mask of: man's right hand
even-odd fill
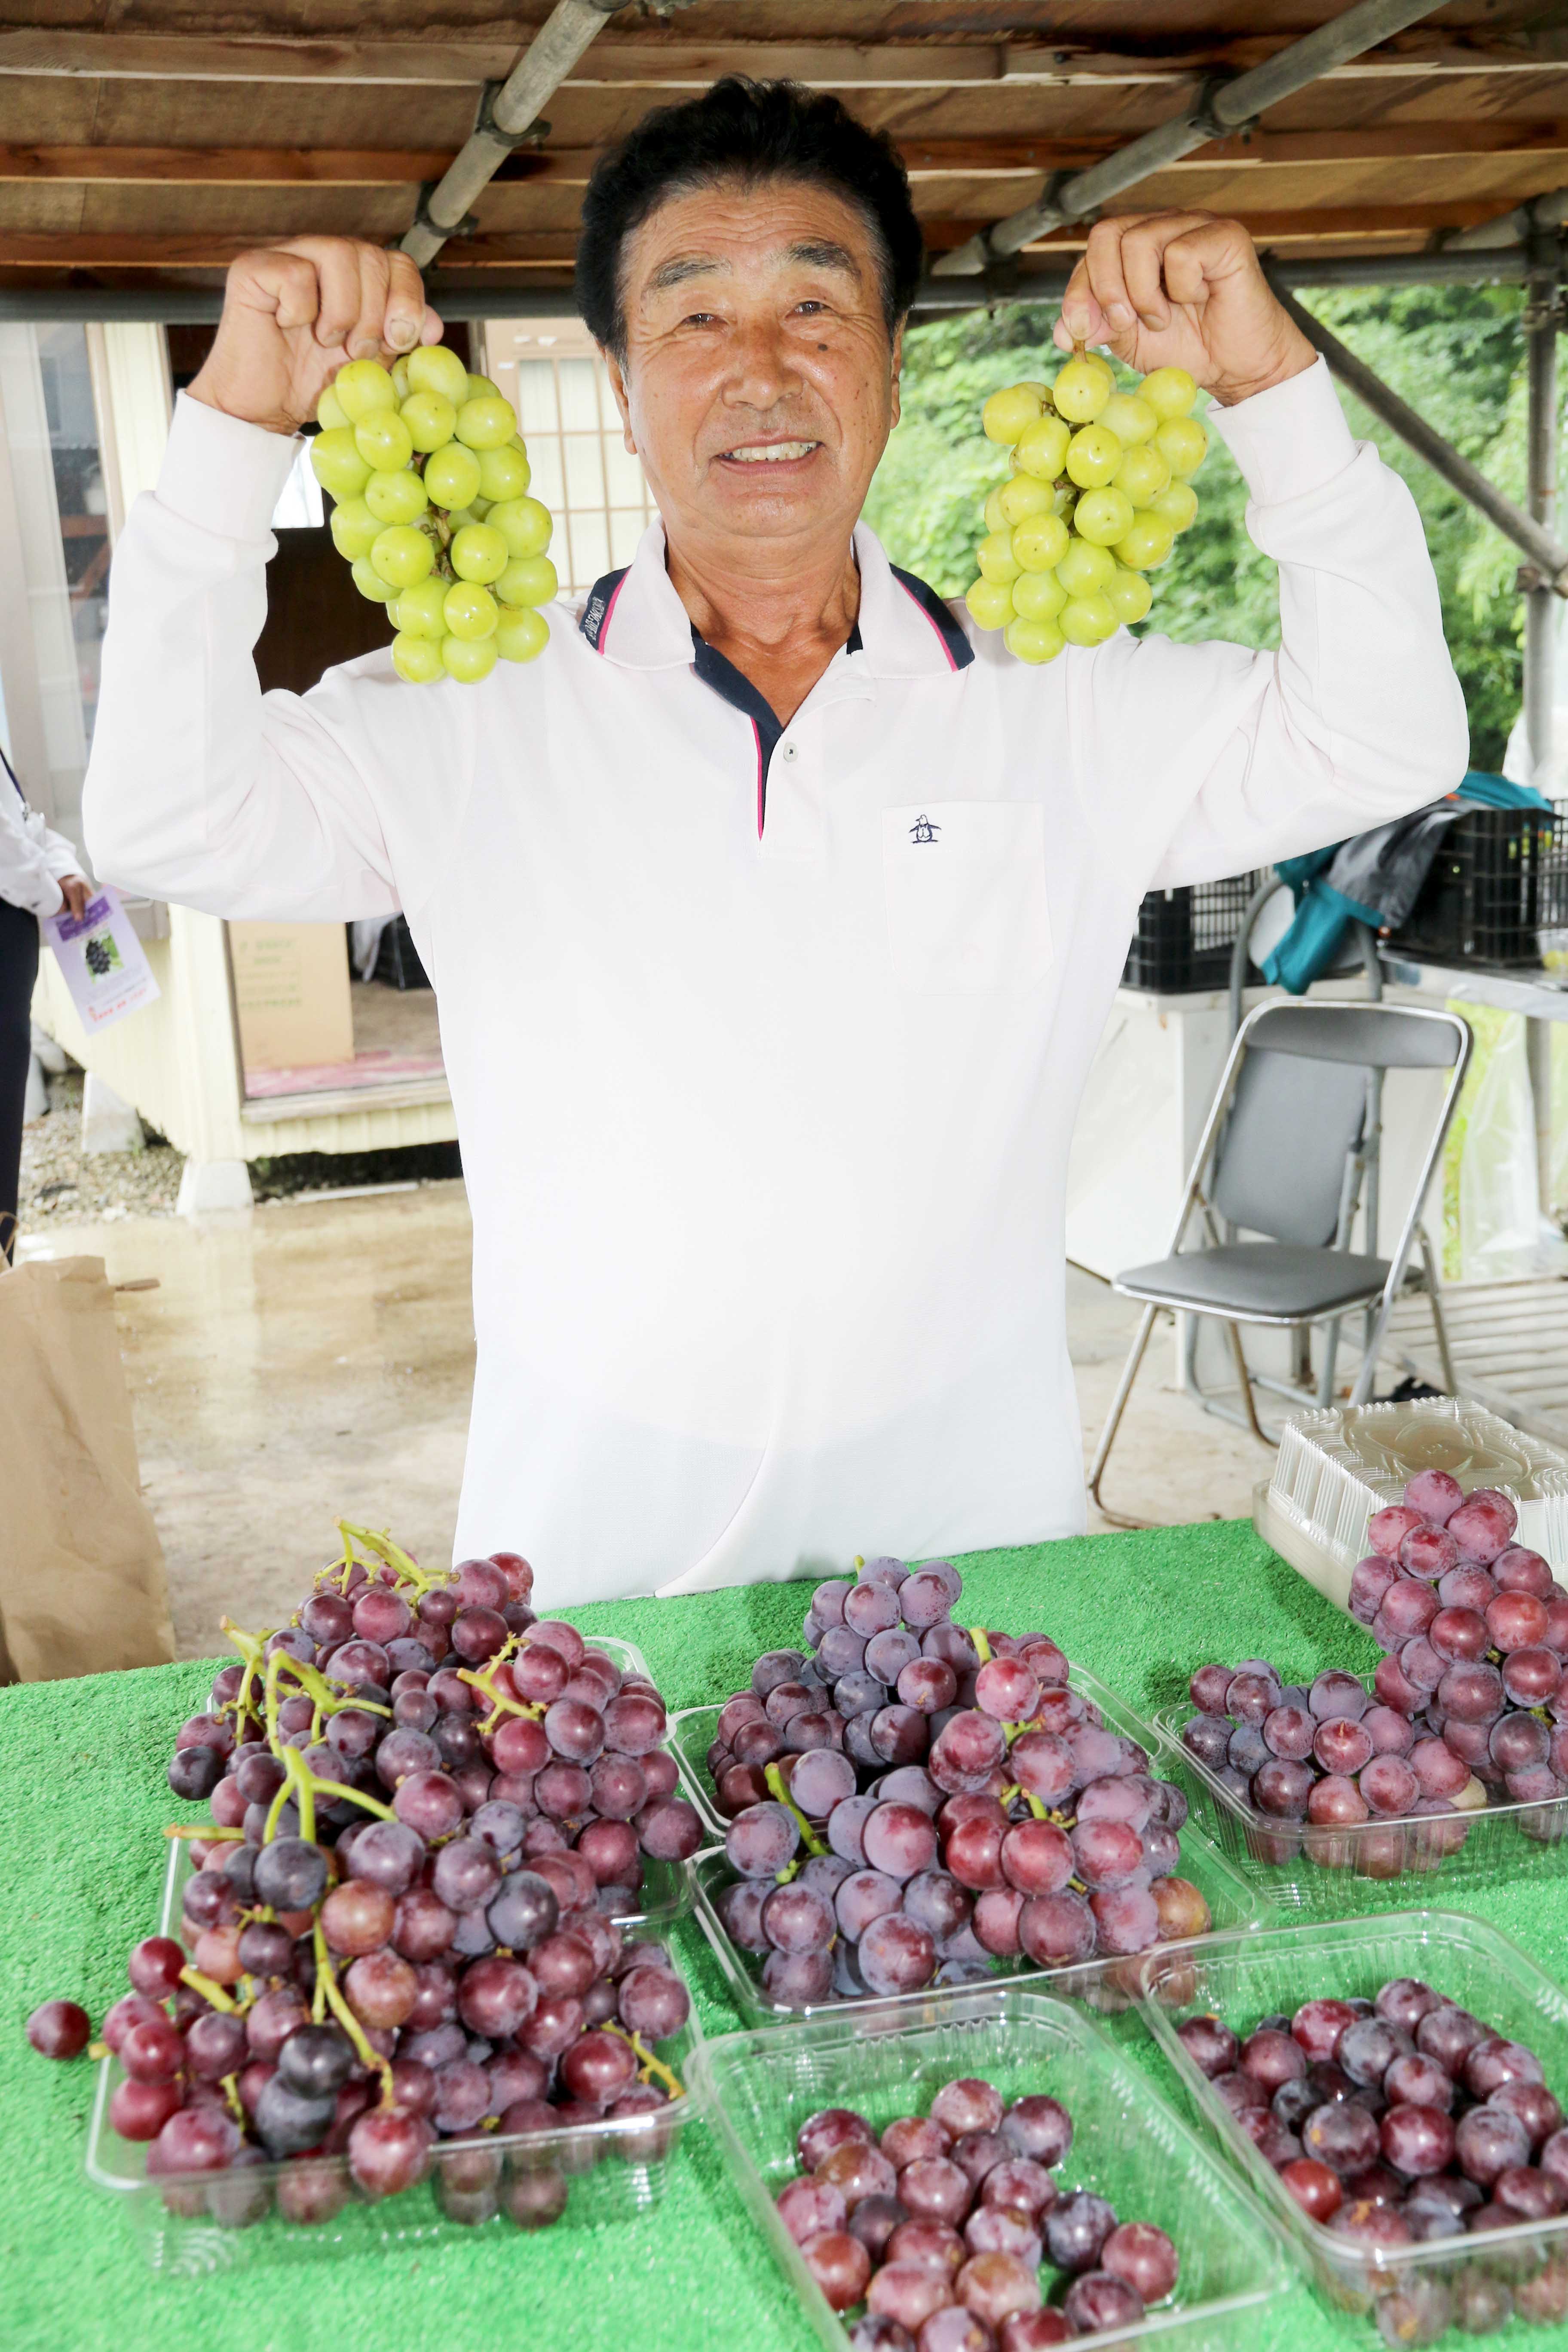
[[[426,302],[420,274],[408,256],[351,238],[305,236],[240,256],[228,269],[223,312],[211,352],[189,388],[191,396],[239,419],[289,436],[312,418],[321,392],[346,360],[375,359],[386,363],[420,344],[440,341],[442,322]]]

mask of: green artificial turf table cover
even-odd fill
[[[5,2172],[0,2207],[0,2346],[7,2352],[680,2352],[710,2345],[748,2352],[806,2352],[816,2340],[771,2254],[753,2231],[712,2133],[687,2133],[658,2209],[626,2225],[502,2233],[297,2264],[259,2264],[201,2280],[160,2279],[148,2269],[130,2222],[84,2178],[83,2158],[97,2069],[89,2060],[50,2064],[31,2052],[21,2029],[31,2008],[50,1996],[78,1999],[97,2020],[123,1990],[128,1947],[155,1925],[166,1859],[163,1823],[194,1816],[168,1792],[163,1769],[178,1722],[203,1704],[213,1667],[198,1663],[0,1691],[0,2109]],[[1190,1671],[1205,1659],[1262,1655],[1301,1680],[1330,1664],[1371,1671],[1373,1643],[1262,1544],[1245,1522],[1101,1536],[963,1558],[963,1620],[1019,1631],[1040,1626],[1142,1713],[1183,1698]],[[796,1582],[564,1611],[589,1635],[618,1634],[641,1647],[671,1709],[721,1700],[745,1684],[759,1652],[796,1643],[810,1588]],[[1568,1847],[1562,1881],[1494,1889],[1464,1903],[1518,1941],[1555,1979],[1564,1978]],[[1274,2307],[1268,2352],[1313,2352],[1380,2341],[1369,2321],[1330,2316],[1303,2285]],[[701,1930],[689,1920],[673,1939],[707,2034],[738,2028]],[[1388,1908],[1445,1902],[1440,1882],[1389,1890]],[[1508,2340],[1568,2348],[1568,2326],[1528,2331],[1511,2321]],[[300,1562],[301,1597],[314,1564]]]

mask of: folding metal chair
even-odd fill
[[[1368,1328],[1352,1402],[1367,1402],[1393,1307],[1403,1286],[1413,1245],[1418,1244],[1447,1383],[1456,1389],[1434,1255],[1420,1213],[1461,1087],[1472,1044],[1468,1024],[1455,1013],[1415,1007],[1290,1000],[1258,1005],[1240,1024],[1200,1139],[1167,1257],[1114,1276],[1112,1288],[1146,1305],[1091,1465],[1088,1487],[1099,1507],[1104,1470],[1157,1316],[1163,1310],[1217,1319],[1227,1326],[1246,1416],[1228,1414],[1270,1443],[1257,1416],[1254,1386],[1267,1386],[1303,1402],[1300,1392],[1249,1370],[1241,1344],[1242,1324],[1300,1330],[1328,1325],[1317,1402],[1331,1402],[1338,1329],[1344,1314],[1367,1309]],[[1370,1142],[1375,1132],[1383,1072],[1394,1068],[1447,1068],[1451,1074],[1394,1255],[1390,1260],[1351,1251]],[[1182,1246],[1194,1211],[1201,1212],[1206,1244],[1190,1252]],[[1229,1237],[1238,1231],[1266,1238],[1243,1242]]]

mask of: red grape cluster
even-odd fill
[[[146,1938],[130,1955],[131,1990],[108,2011],[100,2033],[123,2071],[108,2110],[114,2130],[148,2146],[147,2167],[172,2210],[244,2225],[270,2208],[300,2223],[329,2220],[354,2191],[373,2200],[413,2186],[431,2170],[447,2218],[474,2224],[504,2211],[521,2226],[542,2226],[565,2207],[568,2172],[591,2166],[603,2141],[576,2128],[616,2118],[616,2152],[642,2160],[664,2153],[678,2081],[652,2049],[685,2025],[690,2000],[662,1945],[624,1937],[615,1919],[634,1908],[643,1853],[682,1861],[700,1840],[696,1811],[677,1796],[661,1698],[647,1677],[625,1675],[567,1624],[532,1621],[528,1564],[513,1554],[465,1562],[449,1580],[425,1575],[395,1547],[354,1530],[380,1550],[379,1568],[345,1560],[322,1572],[293,1624],[268,1637],[235,1636],[245,1663],[219,1674],[209,1711],[183,1726],[169,1778],[180,1794],[210,1796],[215,1831],[192,1839],[179,1936]],[[28,2036],[47,2055],[74,2055],[87,2039],[84,2012],[57,2001],[34,2013]]]
[[[1243,2040],[1215,2015],[1191,2016],[1176,2030],[1187,2053],[1310,2220],[1384,2261],[1400,2248],[1451,2241],[1568,2213],[1568,2128],[1536,2054],[1413,1978],[1384,1982],[1373,1999],[1311,1998],[1293,2014],[1264,2017]],[[1395,2273],[1377,2309],[1381,2329],[1390,2345],[1429,2344],[1453,2322],[1468,2333],[1492,2333],[1515,2311],[1535,2322],[1568,2317],[1568,2249],[1546,2256],[1540,2245],[1519,2248],[1517,2263],[1491,2257],[1460,2272]]]
[[[977,1981],[998,1958],[1053,1969],[1205,1931],[1211,1922],[1201,1893],[1175,1873],[1186,1801],[1175,1786],[1151,1776],[1147,1750],[1103,1724],[1099,1710],[1068,1685],[1068,1660],[1047,1635],[969,1632],[951,1622],[962,1580],[946,1562],[911,1571],[881,1559],[864,1565],[858,1580],[819,1584],[805,1625],[813,1652],[773,1651],[756,1661],[750,1687],[723,1706],[709,1763],[730,1822],[725,1852],[739,1878],[718,1897],[720,1920],[736,1945],[763,1959],[763,1988],[781,2007]]]
[[[1050,2095],[1026,2095],[1008,2105],[992,2084],[961,2077],[941,2086],[924,2116],[900,2116],[878,2134],[858,2112],[830,2107],[809,2117],[795,2136],[800,2171],[777,2195],[777,2210],[825,2297],[837,2313],[866,2306],[848,2336],[855,2352],[1033,2352],[1104,2329],[1132,2327],[1173,2294],[1180,2269],[1176,2249],[1164,2231],[1144,2221],[1121,2222],[1109,2201],[1083,2189],[1062,2189],[1054,2175],[1073,2142],[1073,2120]],[[1060,2303],[1045,2301],[1059,2286]]]
[[[1493,1801],[1543,1807],[1568,1791],[1568,1596],[1540,1555],[1512,1542],[1518,1517],[1508,1496],[1484,1488],[1467,1497],[1447,1473],[1428,1470],[1408,1483],[1404,1502],[1376,1513],[1368,1528],[1373,1549],[1353,1573],[1349,1605],[1385,1650],[1370,1694],[1354,1675],[1321,1673],[1308,1689],[1287,1684],[1266,1660],[1201,1667],[1191,1679],[1190,1695],[1202,1712],[1183,1728],[1184,1746],[1241,1800],[1272,1821],[1308,1823],[1307,1831],[1262,1843],[1263,1858],[1288,1860],[1300,1845],[1312,1859],[1385,1877],[1460,1849],[1469,1815]],[[1521,1828],[1549,1839],[1559,1832],[1552,1814],[1523,1813]],[[1415,1820],[1426,1824],[1412,1847],[1398,1825]]]

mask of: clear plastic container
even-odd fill
[[[1418,1469],[1443,1468],[1468,1490],[1493,1486],[1510,1496],[1520,1511],[1519,1538],[1558,1565],[1568,1559],[1568,1454],[1545,1439],[1523,1433],[1475,1404],[1442,1398],[1305,1412],[1286,1423],[1270,1480],[1255,1495],[1255,1523],[1261,1537],[1338,1607],[1346,1608],[1353,1567],[1366,1552],[1366,1527],[1373,1514],[1400,1498],[1405,1483]]]
[[[1182,1727],[1197,1711],[1188,1703],[1157,1712],[1151,1726],[1161,1748],[1157,1766],[1184,1787],[1194,1820],[1258,1895],[1268,1911],[1326,1919],[1411,1898],[1413,1878],[1421,1881],[1420,1893],[1453,1895],[1528,1875],[1560,1877],[1568,1864],[1562,1843],[1568,1834],[1568,1794],[1544,1802],[1503,1802],[1470,1813],[1376,1819],[1340,1829],[1279,1820],[1246,1806],[1181,1740]],[[1361,1676],[1369,1691],[1373,1678]]]
[[[706,2093],[693,2086],[689,2069],[702,2035],[694,2007],[682,2031],[659,2045],[657,2054],[682,2084],[683,2096],[648,2116],[612,2119],[525,2136],[486,2135],[478,2157],[473,2141],[437,2142],[426,2182],[398,2196],[371,2203],[353,2187],[343,2156],[257,2164],[237,2173],[145,2178],[146,2147],[122,2138],[109,2124],[109,2104],[123,2072],[111,2055],[100,2061],[86,2151],[85,2171],[95,2187],[118,2198],[153,2268],[170,2276],[198,2275],[247,2264],[375,2251],[468,2233],[507,2242],[517,2228],[574,2227],[627,2219],[658,2203],[683,2131],[705,2105]],[[185,1858],[178,1843],[171,1854],[158,1932],[177,1933]],[[304,2189],[321,2219],[285,2218],[284,2207]],[[647,1922],[625,1929],[627,1941],[658,1941]],[[508,2199],[527,2216],[521,2223],[504,2208]],[[476,2169],[489,2184],[473,2189]]]
[[[799,2124],[819,2108],[846,2105],[880,2128],[898,2116],[924,2113],[940,2085],[956,2075],[988,2079],[1006,2099],[1047,2092],[1069,2108],[1076,2131],[1060,2177],[1108,2198],[1121,2218],[1152,2221],[1173,2236],[1183,2267],[1174,2297],[1113,2341],[1120,2346],[1154,2341],[1181,2352],[1262,2352],[1278,2303],[1295,2282],[1279,2246],[1200,2140],[1154,2091],[1147,2075],[1088,2017],[1035,1985],[1009,1984],[825,2012],[789,2034],[755,2031],[706,2042],[693,2066],[730,2152],[742,2194],[827,2352],[847,2352],[847,2323],[833,2313],[777,2215],[774,2198],[798,2169],[794,2146]]]
[[[1452,2287],[1461,2273],[1475,2268],[1494,2277],[1515,2264],[1543,2302],[1559,2294],[1552,2316],[1568,2313],[1568,2215],[1480,2235],[1392,2250],[1363,2249],[1307,2218],[1186,2053],[1175,2030],[1187,2016],[1211,2011],[1240,2032],[1272,2012],[1290,2014],[1307,1999],[1371,1997],[1389,1979],[1413,1975],[1505,2035],[1530,2044],[1542,2062],[1546,2082],[1560,2096],[1568,2095],[1568,1999],[1516,1946],[1488,1924],[1458,1913],[1421,1911],[1196,1940],[1179,1952],[1157,1950],[1143,1961],[1144,2020],[1183,2084],[1192,2106],[1334,2308],[1364,2313],[1413,2276],[1436,2277]]]

